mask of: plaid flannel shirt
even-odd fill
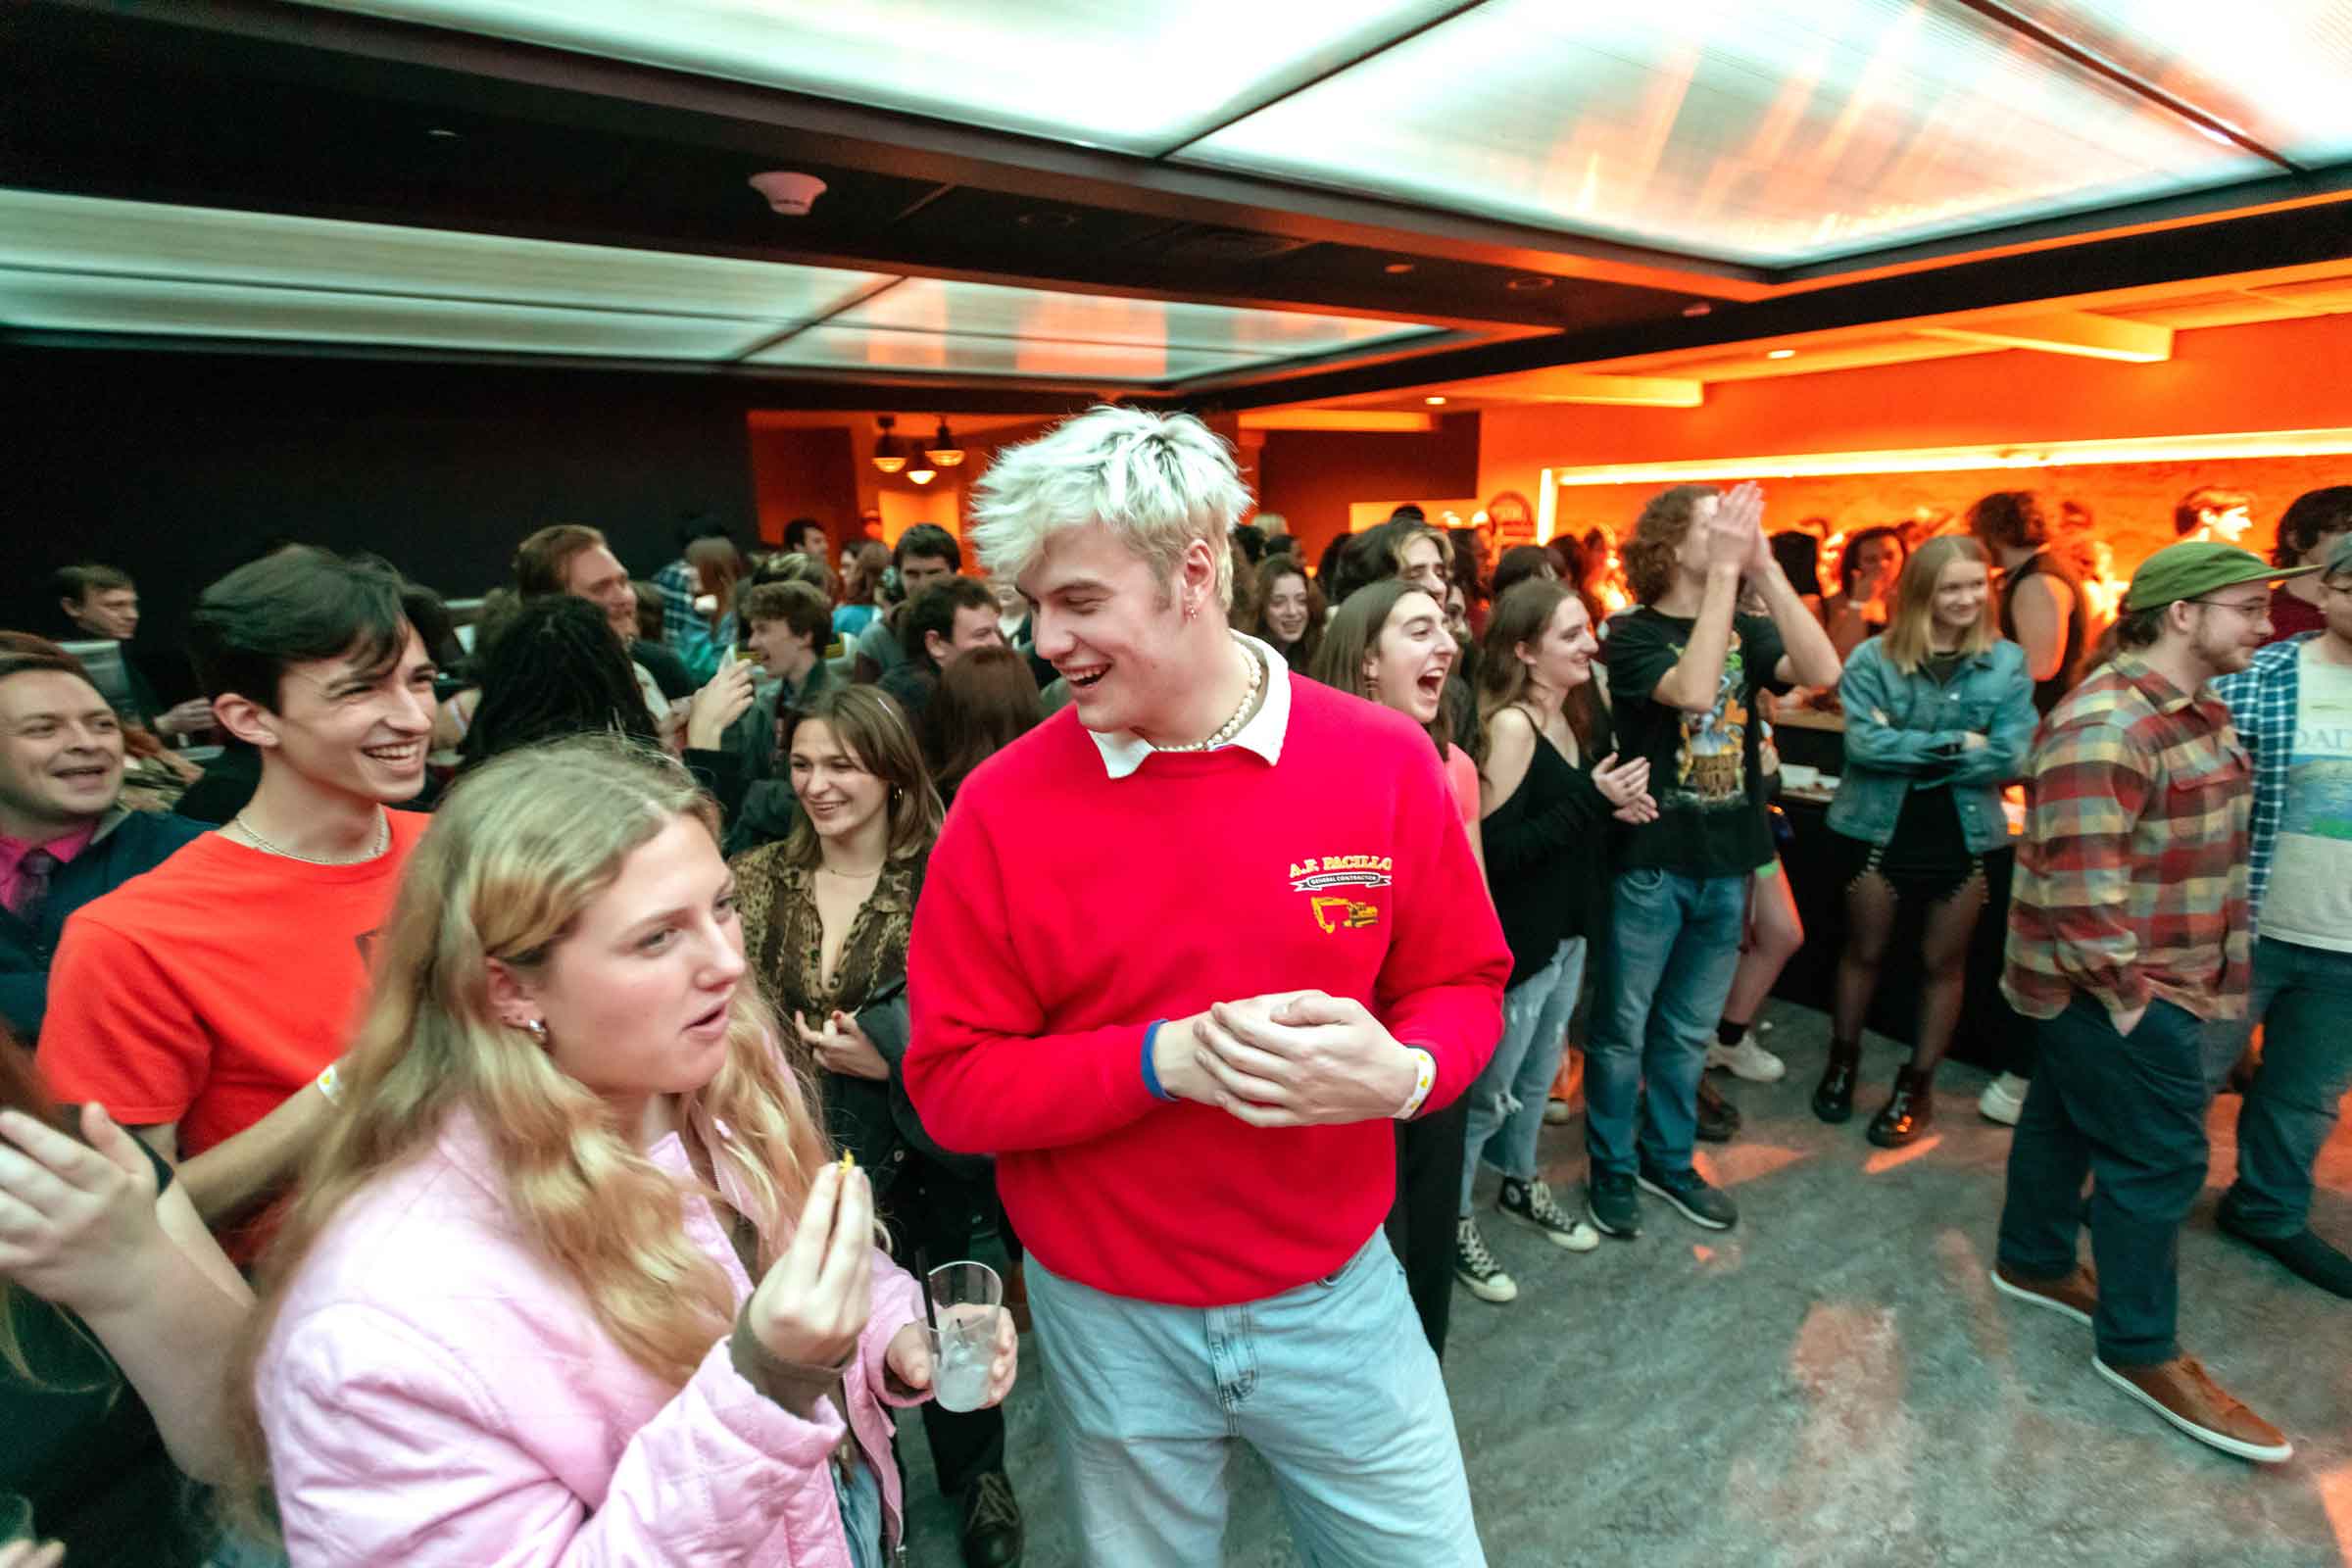
[[[2017,859],[2002,987],[2012,1004],[2025,1016],[2055,1017],[2082,992],[2115,1012],[2140,1008],[2159,996],[2207,1020],[2243,1014],[2251,954],[2246,866],[2251,771],[2226,705],[2211,693],[2183,694],[2144,662],[2126,654],[2085,679],[2044,721],[2029,765],[2027,829]]]
[[[662,601],[662,642],[678,655],[698,686],[710,680],[738,640],[737,618],[732,609],[713,625],[694,609],[694,600],[700,590],[698,573],[683,558],[661,568],[653,579]]]
[[[2230,707],[2234,724],[2252,761],[2254,787],[2248,864],[2248,899],[2250,917],[2257,925],[2287,796],[2299,698],[2300,647],[2320,634],[2309,631],[2259,649],[2249,669],[2216,679],[2213,690]]]

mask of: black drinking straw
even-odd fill
[[[929,1270],[924,1250],[919,1245],[915,1250],[914,1256],[917,1280],[920,1287],[926,1321],[930,1331],[936,1338],[939,1328],[936,1313],[936,1308],[929,1282]]]

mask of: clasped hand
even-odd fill
[[[161,1249],[171,1247],[157,1217],[157,1178],[152,1164],[128,1134],[94,1102],[82,1108],[81,1125],[87,1146],[19,1111],[0,1114],[0,1279],[12,1280],[43,1298],[91,1317],[128,1304],[146,1288],[150,1264]]]
[[[794,1012],[793,1023],[803,1046],[808,1050],[820,1066],[829,1071],[877,1081],[889,1078],[889,1063],[852,1015],[837,1009],[824,1018],[822,1028],[811,1029],[801,1012]]]
[[[1252,1126],[1275,1127],[1348,1123],[1393,1117],[1414,1089],[1413,1059],[1361,1003],[1309,989],[1213,1004],[1206,1012],[1164,1024],[1154,1040],[1154,1068],[1165,1094],[1216,1106]]]

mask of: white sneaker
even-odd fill
[[[1767,1083],[1778,1081],[1786,1075],[1786,1064],[1782,1059],[1757,1044],[1751,1031],[1737,1046],[1729,1047],[1714,1043],[1707,1048],[1705,1064],[1708,1069],[1727,1069],[1740,1078],[1750,1082]]]
[[[1547,1100],[1543,1118],[1545,1125],[1564,1125],[1573,1118],[1573,1110],[1568,1102],[1555,1098]]]
[[[2030,1080],[2005,1071],[1988,1085],[1980,1098],[1979,1108],[1982,1115],[1989,1121],[2014,1127],[2020,1119]]]

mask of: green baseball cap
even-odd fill
[[[2179,543],[2159,551],[2142,564],[2131,581],[2124,604],[2125,611],[2135,612],[2200,597],[2211,592],[2250,582],[2270,582],[2303,575],[2323,569],[2316,565],[2281,568],[2241,548],[2212,539]]]

